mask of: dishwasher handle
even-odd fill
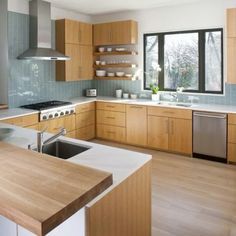
[[[221,119],[225,119],[227,118],[227,114],[214,114],[199,112],[194,112],[194,116],[197,117],[201,117],[212,118]]]

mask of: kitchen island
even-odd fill
[[[0,235],[19,236],[42,235],[58,236],[67,235],[71,236],[76,235],[80,236],[87,235],[91,236],[100,235],[151,235],[151,210],[150,163],[151,157],[148,155],[105,146],[63,137],[59,139],[82,145],[89,146],[88,150],[65,161],[30,151],[20,149],[28,154],[32,158],[39,158],[42,171],[48,168],[47,165],[43,166],[42,160],[45,159],[51,162],[59,162],[63,165],[69,164],[77,168],[93,168],[95,173],[104,173],[108,179],[111,172],[113,178],[113,184],[109,187],[105,183],[104,188],[100,189],[102,193],[95,197],[79,209],[73,209],[75,214],[67,215],[64,222],[60,224],[63,220],[59,220],[58,226],[51,227],[52,231],[38,232],[7,214],[0,212],[3,216],[0,223]],[[15,146],[19,148],[27,149],[28,144],[36,141],[36,131],[22,128],[5,124],[0,124],[0,127],[11,127],[15,130],[13,136],[4,141],[7,143]],[[60,187],[61,192],[66,194],[70,185],[76,181],[75,175],[71,175],[71,181],[68,177],[68,187],[66,183],[64,188]],[[26,197],[25,202],[29,211],[32,207]],[[44,191],[51,188],[56,188],[49,183],[45,187]],[[16,154],[20,163],[21,156],[17,150]],[[37,179],[36,177],[35,188],[36,193],[39,189],[37,190]],[[0,199],[1,206],[4,206],[4,201]],[[14,207],[10,208],[9,212],[15,211]],[[21,179],[15,179],[17,183]],[[28,197],[32,197],[30,191]],[[51,206],[50,200],[47,206]],[[50,137],[47,133],[45,138]],[[11,155],[16,152],[12,150]],[[47,177],[43,181],[47,182]],[[27,170],[24,175],[27,176]],[[108,187],[105,191],[102,190]]]

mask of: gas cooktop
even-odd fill
[[[71,102],[67,102],[54,100],[52,101],[44,102],[40,103],[38,103],[27,105],[21,106],[21,108],[32,109],[32,110],[36,110],[40,111],[54,108],[62,106],[70,105],[72,104]]]

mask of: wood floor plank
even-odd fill
[[[152,225],[152,236],[236,236],[236,166],[201,160],[163,152],[103,141],[98,140],[94,140],[95,143],[108,144],[112,146],[150,154],[153,156],[152,169]]]

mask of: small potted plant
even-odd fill
[[[152,92],[152,93],[151,97],[152,95],[152,100],[155,101],[159,101],[160,99],[160,94],[158,93],[159,91],[159,87],[156,83],[152,83],[151,85],[150,83],[150,88]]]

